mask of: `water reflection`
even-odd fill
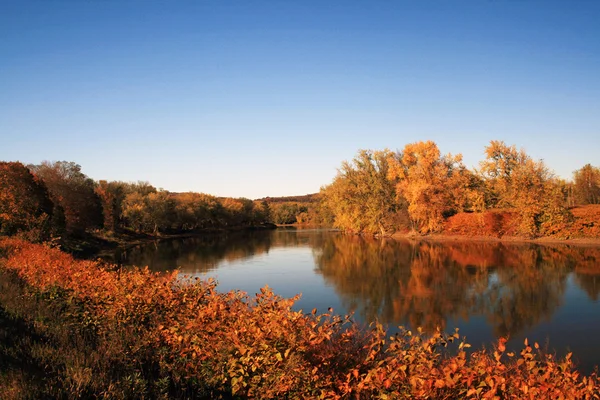
[[[330,232],[326,230],[301,230],[279,229],[275,231],[247,231],[233,232],[217,235],[208,235],[175,240],[167,240],[133,247],[119,251],[112,257],[112,261],[126,265],[147,266],[154,271],[166,271],[178,268],[185,274],[200,274],[208,272],[217,268],[225,262],[229,263],[250,258],[263,254],[268,254],[271,248],[300,247],[313,248]]]
[[[422,327],[429,331],[439,327],[445,328],[449,319],[468,319],[479,314],[485,317],[497,336],[515,335],[549,318],[562,302],[569,273],[575,271],[576,282],[589,296],[591,300],[597,300],[600,287],[600,249],[563,246],[542,246],[531,244],[519,244],[456,242],[437,243],[400,241],[377,241],[359,237],[331,236],[323,244],[323,249],[315,258],[320,273],[333,284],[345,303],[370,321],[376,317],[382,322]]]

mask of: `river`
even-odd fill
[[[456,327],[474,347],[489,346],[500,336],[509,337],[508,348],[519,349],[526,337],[561,357],[571,350],[581,372],[591,372],[600,359],[600,247],[457,241],[440,242],[397,240],[379,240],[316,229],[279,229],[272,231],[241,232],[159,242],[131,248],[116,256],[125,265],[149,266],[153,271],[165,271],[179,268],[182,274],[217,279],[220,291],[239,289],[252,295],[266,284],[283,297],[302,295],[295,307],[309,312],[314,308],[323,313],[330,307],[338,314],[354,313],[354,319],[361,324],[378,320],[388,326],[391,333],[400,325],[410,329],[420,327],[429,332],[439,328],[453,333]]]

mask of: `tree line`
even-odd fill
[[[408,144],[400,151],[393,152],[387,149],[382,151],[360,150],[352,161],[343,163],[332,183],[321,189],[323,205],[333,217],[334,225],[346,231],[384,236],[405,229],[424,234],[442,231],[447,217],[464,212],[482,214],[488,210],[512,210],[518,215],[518,235],[532,237],[555,234],[571,222],[572,216],[569,208],[576,204],[600,204],[600,169],[589,164],[574,172],[573,181],[569,182],[558,178],[551,172],[542,160],[534,160],[524,150],[500,141],[492,141],[485,148],[486,159],[480,162],[479,169],[470,170],[462,163],[462,155],[443,154],[432,140]]]
[[[53,237],[76,236],[90,230],[103,229],[110,231],[126,229],[138,232],[155,234],[259,225],[271,220],[269,205],[266,201],[254,201],[244,198],[222,198],[202,193],[174,193],[157,189],[147,182],[94,181],[85,175],[77,163],[61,161],[26,166],[19,162],[0,162],[0,235],[20,235],[35,241],[46,240]]]
[[[77,163],[63,161],[26,166],[19,162],[0,162],[0,235],[20,235],[36,241],[65,236],[76,236],[91,230],[117,231],[124,229],[153,234],[251,226],[269,222],[280,224],[302,223],[328,225],[352,232],[385,236],[400,230],[414,231],[423,234],[442,231],[447,218],[458,213],[475,213],[483,216],[487,210],[509,210],[518,216],[516,233],[530,237],[557,234],[574,219],[570,207],[579,204],[600,204],[600,168],[588,164],[574,172],[572,182],[557,178],[541,160],[534,160],[524,151],[500,141],[491,141],[485,149],[486,157],[476,170],[467,170],[460,155],[442,154],[434,141],[407,144],[400,152],[360,150],[351,162],[343,162],[333,182],[312,195],[252,200],[245,198],[222,198],[202,193],[173,193],[156,188],[147,182],[94,181],[84,174]]]

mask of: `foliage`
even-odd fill
[[[45,185],[33,176],[25,166],[17,162],[0,162],[0,235],[12,235],[21,234],[32,240],[46,240],[50,238],[53,210],[53,204],[50,199]]]
[[[47,187],[54,204],[61,207],[64,213],[67,233],[80,233],[87,230],[101,227],[103,222],[102,205],[100,199],[94,191],[95,185],[93,181],[81,172],[81,166],[72,162],[61,161],[52,163],[45,161],[38,165],[29,165],[33,173],[43,181]]]
[[[423,233],[435,232],[441,230],[445,214],[461,211],[466,207],[470,193],[469,188],[470,181],[468,172],[462,164],[462,155],[453,156],[450,154],[442,156],[436,144],[430,141],[407,144],[403,151],[390,158],[390,165],[389,178],[396,181],[396,190],[399,198],[406,199],[413,229]]]
[[[307,207],[301,203],[291,202],[276,202],[278,203],[269,204],[271,219],[274,223],[279,224],[293,224],[297,222],[297,216],[308,211]]]
[[[261,203],[267,207],[266,220],[277,224],[286,225],[292,224],[309,225],[320,225],[333,226],[333,219],[328,208],[323,203],[321,195],[320,195],[301,196],[297,196],[301,199],[309,197],[311,201],[281,201],[288,198],[277,198],[272,202],[272,198],[268,198]]]
[[[566,227],[566,236],[573,238],[600,238],[600,205],[588,205],[584,206],[579,206],[571,209],[574,218],[572,223]]]
[[[518,228],[513,234],[524,237],[550,236],[564,239],[574,219],[567,206],[572,190],[568,184],[556,178],[541,160],[535,161],[523,151],[499,141],[492,141],[485,149],[486,156],[479,171],[469,171],[462,163],[462,155],[442,155],[436,144],[430,141],[407,144],[402,151],[396,153],[361,150],[352,163],[344,163],[334,181],[322,190],[324,210],[333,214],[335,225],[342,229],[358,233],[383,234],[405,228],[408,214],[411,229],[417,233],[426,234],[443,231],[447,218],[458,213],[475,212],[483,225],[487,222],[483,212],[490,209],[513,210],[517,213]],[[585,168],[587,182],[593,181],[591,169]],[[395,188],[395,199],[390,193],[390,187]],[[492,236],[504,236],[505,232],[497,232]],[[386,171],[385,177],[381,172]]]
[[[491,209],[478,213],[458,213],[448,218],[445,223],[443,232],[454,235],[459,235],[475,237],[492,237],[497,238],[517,236],[519,225],[519,215],[515,210],[509,209],[505,210]]]
[[[386,150],[373,152],[368,150],[361,150],[351,162],[344,162],[333,182],[322,190],[325,207],[330,210],[334,216],[334,226],[350,232],[385,235],[394,233],[403,214],[403,207],[396,201],[393,182],[388,179],[390,152]]]
[[[0,211],[0,234],[5,235],[23,234],[30,239],[48,239],[50,234],[56,237],[64,236],[63,241],[70,236],[80,237],[85,232],[102,227],[105,231],[113,232],[125,229],[157,235],[165,233],[237,228],[259,225],[271,220],[271,210],[267,202],[257,202],[243,198],[221,198],[201,193],[172,193],[162,190],[158,190],[147,182],[140,181],[133,183],[102,180],[96,183],[81,172],[81,167],[75,163],[62,161],[53,163],[49,162],[28,166],[33,173],[19,163],[0,163],[2,174],[0,182],[2,189]],[[295,223],[297,215],[308,209],[294,210],[292,217]]]
[[[300,196],[272,197],[266,197],[255,201],[255,204],[262,204],[262,213],[264,221],[267,221],[282,225],[296,224],[305,225],[320,225],[333,226],[333,217],[328,209],[324,206],[322,195],[319,193]]]
[[[122,221],[123,203],[128,190],[128,185],[122,182],[109,182],[105,180],[100,180],[95,187],[95,192],[100,199],[102,204],[103,214],[103,226],[105,230],[114,232],[118,229]]]
[[[322,188],[320,193],[302,196],[270,197],[254,201],[244,198],[220,198],[202,193],[173,193],[155,188],[147,182],[129,183],[103,180],[95,182],[82,173],[79,164],[63,161],[29,166],[35,178],[22,171],[3,178],[4,200],[0,235],[22,234],[31,239],[54,237],[80,237],[82,233],[102,227],[109,232],[129,230],[157,236],[165,234],[254,227],[273,222],[279,224],[304,224],[334,226],[349,232],[383,236],[409,231],[427,234],[444,231],[468,235],[570,238],[577,237],[583,232],[568,206],[600,203],[600,169],[588,164],[575,172],[573,183],[558,180],[542,161],[533,160],[525,151],[498,141],[491,141],[485,149],[486,159],[480,163],[480,170],[469,171],[463,164],[461,155],[442,155],[434,141],[423,141],[406,145],[401,152],[360,150],[351,162],[343,162],[332,183]],[[37,188],[30,199],[14,194],[35,186],[46,187],[52,204],[52,210],[47,209],[48,203],[33,205],[45,196]],[[503,212],[510,213],[510,227],[500,227]],[[479,224],[457,227],[456,222],[462,218]],[[465,212],[477,214],[472,217],[461,216],[449,223],[449,218]],[[2,163],[5,167],[15,163]]]
[[[245,198],[219,198],[207,194],[190,192],[174,194],[163,190],[145,193],[134,190],[125,196],[122,207],[122,214],[125,226],[137,231],[157,234],[171,231],[182,232],[195,230],[253,226],[265,222],[269,211],[264,205]]]
[[[63,398],[129,398],[133,397],[164,398],[358,398],[550,398],[583,399],[597,398],[600,385],[597,375],[582,376],[574,370],[570,355],[562,360],[541,352],[527,342],[519,354],[507,352],[503,338],[489,351],[465,352],[468,345],[457,335],[412,333],[407,330],[388,338],[381,324],[362,330],[348,318],[292,310],[294,299],[282,299],[266,288],[250,300],[240,292],[218,293],[213,282],[183,280],[175,275],[158,275],[145,270],[119,271],[92,261],[77,261],[58,250],[13,239],[4,239],[0,245],[0,253],[4,254],[0,270],[3,276],[14,274],[11,285],[20,287],[20,302],[3,302],[7,312],[18,312],[29,306],[31,320],[26,321],[62,347],[33,354],[48,373],[40,397]],[[43,308],[49,310],[43,323],[34,322]],[[455,344],[455,356],[445,350]]]
[[[173,216],[175,212],[175,203],[168,193],[163,191],[159,191],[150,193],[144,196],[138,192],[133,192],[127,195],[123,203],[123,215],[129,223],[139,231],[150,232],[158,234],[160,230],[165,230],[170,228],[173,220]]]
[[[580,169],[574,172],[573,187],[574,194],[576,201],[580,204],[600,204],[600,169],[589,164],[587,164]]]
[[[486,182],[489,195],[489,207],[506,207],[518,210],[520,218],[519,233],[529,237],[534,237],[540,234],[552,234],[557,232],[569,222],[571,217],[566,207],[565,196],[558,181],[541,160],[537,162],[527,155],[524,150],[517,150],[515,146],[509,146],[501,141],[491,141],[486,150],[487,159],[481,163],[481,170]]]

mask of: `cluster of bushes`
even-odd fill
[[[526,343],[520,354],[507,352],[503,338],[490,350],[467,352],[468,345],[457,335],[411,333],[406,331],[389,338],[380,324],[363,330],[347,318],[293,310],[294,299],[281,299],[266,288],[251,299],[238,292],[218,293],[213,282],[183,279],[176,274],[160,275],[144,270],[114,271],[112,266],[92,261],[78,261],[56,249],[15,239],[3,239],[0,243],[0,279],[10,297],[0,293],[4,312],[21,318],[44,339],[45,345],[29,353],[44,373],[34,397],[79,398],[338,398],[558,398],[573,399],[598,398],[600,383],[596,374],[582,376],[574,370],[570,357],[559,360]],[[11,378],[10,383],[0,372],[0,389],[10,388],[16,394],[24,379]]]
[[[464,212],[453,215],[446,219],[442,232],[454,235],[459,235],[500,238],[504,236],[513,237],[519,236],[519,214],[515,209],[509,210],[487,210],[480,213],[470,213]],[[544,231],[547,235],[561,238],[582,239],[600,238],[600,205],[593,204],[571,207],[568,211],[571,217],[568,223],[557,225],[554,229]]]

